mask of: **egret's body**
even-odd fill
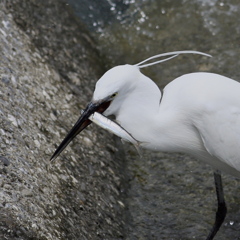
[[[56,158],[74,137],[87,126],[91,123],[88,117],[95,112],[103,113],[106,116],[111,115],[115,115],[117,121],[132,137],[140,142],[142,147],[158,151],[179,152],[190,154],[212,165],[215,169],[224,171],[240,178],[240,83],[226,77],[220,75],[209,73],[193,73],[184,75],[174,80],[166,86],[162,93],[155,83],[140,72],[140,68],[155,64],[153,63],[143,65],[148,59],[136,65],[124,65],[115,67],[106,72],[97,82],[92,101],[88,105],[80,118],[59,146],[52,157],[52,159]],[[215,171],[214,176],[216,187],[218,206],[215,222],[206,240],[212,240],[223,222],[227,211],[224,199],[220,172]],[[176,54],[168,59],[172,58],[181,53],[197,53],[190,51],[184,51],[158,55],[151,58]]]
[[[104,114],[109,115],[114,114],[119,124],[136,138],[140,142],[142,147],[158,151],[179,152],[190,154],[210,164],[217,169],[221,170],[236,176],[240,177],[240,135],[240,84],[233,80],[223,76],[211,73],[193,73],[184,75],[176,79],[167,85],[164,90],[162,96],[158,86],[148,78],[141,74],[137,68],[129,65],[130,66],[119,66],[114,69],[119,77],[118,71],[123,72],[122,68],[135,68],[140,75],[134,79],[136,86],[130,89],[125,96],[116,97],[116,104],[111,104]]]

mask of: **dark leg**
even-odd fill
[[[216,190],[218,204],[218,208],[216,214],[215,222],[207,238],[207,240],[212,240],[218,231],[224,220],[227,212],[227,208],[225,203],[223,190],[222,183],[221,174],[219,171],[215,171],[214,173],[214,177]]]

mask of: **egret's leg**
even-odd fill
[[[217,172],[214,172],[214,176],[216,191],[218,204],[218,208],[216,214],[215,222],[207,238],[207,240],[212,240],[218,231],[224,220],[227,212],[226,202],[225,204],[223,189],[222,184],[221,174],[219,171],[215,171]]]

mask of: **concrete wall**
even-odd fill
[[[122,169],[124,165],[124,157],[116,149],[115,142],[110,135],[92,125],[73,141],[53,164],[49,167],[49,160],[56,147],[79,117],[80,111],[90,100],[95,83],[104,71],[103,64],[93,41],[83,25],[76,20],[66,4],[57,0],[40,1],[28,0],[13,0],[0,2],[0,123],[0,239],[121,239],[124,235],[124,205],[121,193],[125,187],[122,183],[124,178]]]

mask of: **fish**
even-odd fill
[[[126,130],[119,124],[109,119],[103,115],[97,112],[94,112],[94,113],[90,115],[88,119],[90,120],[97,125],[106,130],[121,138],[122,142],[125,141],[129,142],[133,144],[137,150],[140,156],[141,156],[140,146],[141,142],[137,140]]]

